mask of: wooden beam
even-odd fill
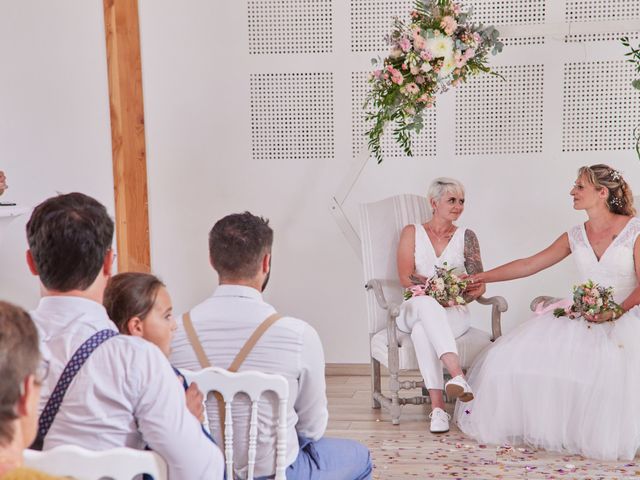
[[[114,186],[116,219],[116,229],[119,271],[150,271],[149,225],[144,114],[137,0],[103,0],[108,69]]]

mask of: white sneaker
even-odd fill
[[[457,398],[463,402],[468,402],[473,400],[474,396],[471,388],[462,375],[459,375],[449,380],[445,385],[445,390],[446,394],[449,399],[453,400]]]
[[[435,433],[444,433],[449,431],[449,425],[450,415],[440,408],[434,408],[429,415],[430,420],[431,418],[430,427],[430,432]]]

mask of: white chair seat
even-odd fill
[[[491,336],[488,332],[472,327],[463,335],[457,339],[456,344],[457,346],[462,368],[466,369],[484,348],[491,343]],[[418,365],[414,348],[410,334],[398,331],[397,335],[399,346],[399,368],[402,370],[418,370]],[[382,330],[371,337],[371,356],[386,367],[388,367],[388,338],[386,330]]]

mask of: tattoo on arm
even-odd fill
[[[465,267],[468,274],[471,275],[483,272],[483,267],[480,252],[479,242],[474,232],[466,229],[464,241],[464,247]]]
[[[424,285],[425,281],[425,280],[421,278],[417,275],[414,273],[409,276],[409,280],[411,281],[413,285]]]

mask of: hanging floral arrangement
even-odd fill
[[[639,77],[632,81],[632,85],[635,89],[640,90],[640,45],[636,48],[632,47],[628,38],[624,36],[621,40],[624,46],[630,48],[629,52],[625,53],[625,56],[630,57],[626,60],[634,65],[637,73]],[[633,135],[635,142],[635,149],[638,156],[640,159],[640,124],[634,128]]]
[[[469,22],[470,10],[465,10],[460,3],[450,0],[417,0],[408,23],[395,18],[392,32],[387,38],[391,53],[383,60],[371,59],[375,69],[370,75],[371,90],[366,101],[366,120],[372,124],[367,132],[369,149],[380,164],[382,160],[381,139],[386,123],[394,123],[393,137],[407,155],[412,157],[411,144],[412,132],[419,133],[423,126],[423,111],[434,106],[436,94],[467,80],[470,76],[483,72],[495,74],[487,65],[489,53],[498,54],[504,45],[499,41],[499,32],[493,27]]]

